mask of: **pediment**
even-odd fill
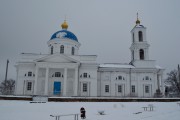
[[[80,62],[68,56],[61,54],[54,54],[52,55],[48,55],[39,59],[34,60],[37,62],[49,62],[54,63],[52,62],[57,63],[78,63]]]

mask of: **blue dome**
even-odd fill
[[[75,41],[78,42],[78,40],[76,36],[71,32],[66,30],[62,30],[58,31],[52,35],[50,40],[57,38],[67,38]]]

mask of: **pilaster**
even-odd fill
[[[37,95],[37,85],[38,75],[39,69],[40,68],[36,67],[35,72],[35,76],[34,89],[34,95]]]
[[[48,85],[49,73],[49,68],[47,66],[46,71],[45,84],[45,88],[44,95],[48,95]]]
[[[63,96],[66,96],[67,83],[67,68],[64,68],[64,79],[63,92]]]

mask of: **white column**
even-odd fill
[[[37,95],[37,86],[38,74],[39,68],[37,66],[35,72],[35,76],[34,89],[34,95]]]
[[[48,84],[49,72],[49,68],[46,68],[46,72],[45,83],[45,88],[44,95],[48,95]]]
[[[74,89],[74,96],[77,96],[78,94],[78,85],[79,87],[78,83],[79,85],[78,80],[78,68],[79,67],[75,68],[75,76]]]
[[[64,68],[64,79],[63,83],[64,81],[63,90],[63,96],[66,96],[66,92],[67,84],[67,68]]]

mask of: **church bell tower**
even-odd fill
[[[132,30],[131,29],[132,43],[130,48],[131,54],[131,62],[129,62],[133,65],[138,67],[143,66],[144,62],[146,65],[148,60],[148,62],[150,61],[149,58],[149,46],[150,46],[147,41],[146,38],[146,27],[144,27],[144,26],[140,24],[140,21],[138,17],[138,13],[137,12],[137,17],[136,24]]]

